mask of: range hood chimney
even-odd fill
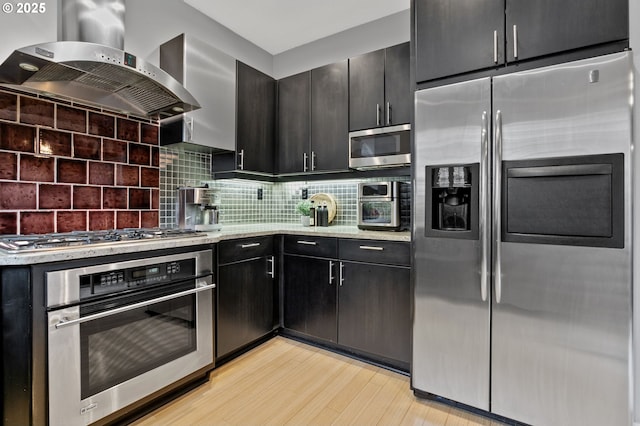
[[[42,93],[52,97],[79,102],[123,113],[158,119],[167,118],[200,108],[194,97],[177,81],[163,70],[123,50],[124,44],[124,25],[125,7],[124,0],[59,0],[58,41],[30,46],[15,50],[0,67],[0,84],[33,93]]]

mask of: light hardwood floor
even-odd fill
[[[409,377],[282,337],[277,337],[213,371],[208,382],[184,395],[134,423],[135,426],[166,425],[396,425],[462,426],[503,424],[438,403],[415,398],[410,390]]]

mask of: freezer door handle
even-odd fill
[[[514,59],[518,59],[518,36],[517,25],[513,25],[513,49]]]
[[[494,263],[493,267],[494,273],[495,299],[498,304],[500,303],[502,290],[501,273],[501,245],[500,241],[501,229],[501,194],[502,164],[502,114],[499,109],[496,113],[495,122],[494,157],[494,198],[493,215],[494,219],[493,228],[495,248],[494,251]]]
[[[480,208],[479,227],[482,246],[481,265],[481,296],[484,303],[487,299],[487,293],[489,278],[489,262],[488,258],[491,247],[487,221],[489,217],[488,209],[489,189],[489,145],[488,140],[489,134],[488,115],[486,111],[483,111],[482,117],[480,178]]]
[[[494,30],[493,35],[493,59],[494,63],[498,64],[498,35],[497,30]]]

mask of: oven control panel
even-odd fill
[[[117,293],[131,289],[158,285],[193,278],[197,275],[196,270],[196,262],[194,258],[179,260],[148,265],[138,267],[126,268],[101,272],[90,274],[80,276],[80,298],[81,300],[101,295]]]

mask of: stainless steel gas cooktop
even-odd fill
[[[192,230],[180,229],[146,228],[125,229],[98,231],[77,231],[66,233],[36,234],[28,235],[8,235],[0,236],[0,249],[10,253],[20,253],[34,251],[58,249],[80,246],[110,243],[121,243],[145,241],[156,239],[163,239],[206,236],[206,233]]]

